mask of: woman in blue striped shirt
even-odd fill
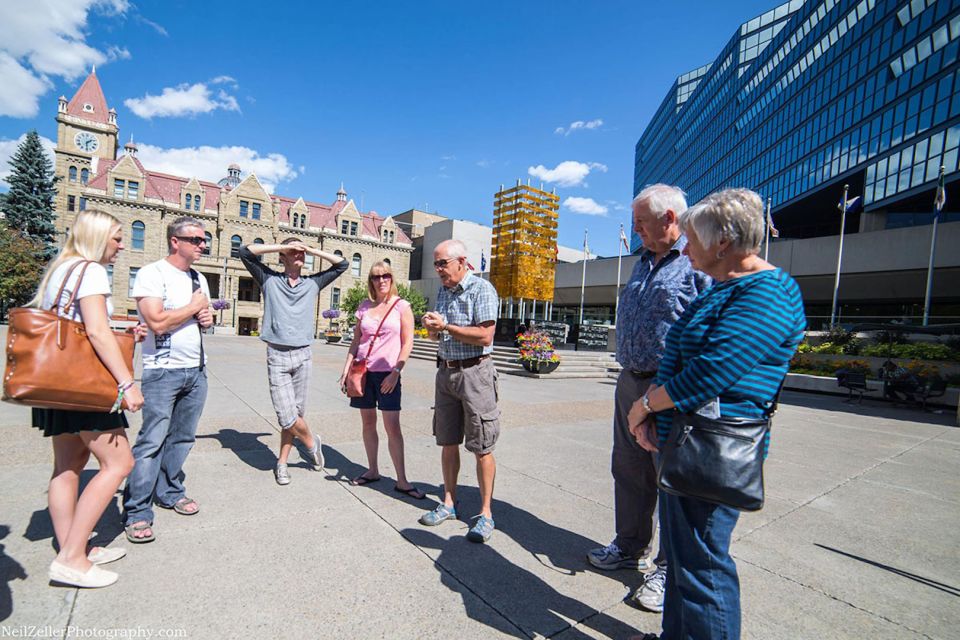
[[[689,239],[685,251],[694,267],[712,277],[716,284],[696,298],[667,334],[665,353],[653,385],[633,407],[628,418],[632,433],[642,447],[655,452],[664,444],[672,423],[672,410],[714,416],[762,418],[787,371],[789,362],[803,336],[805,319],[799,287],[789,275],[758,257],[765,230],[763,203],[757,193],[744,189],[730,189],[711,194],[680,216],[680,225]],[[661,535],[666,539],[668,567],[661,640],[692,638],[734,640],[740,637],[740,590],[736,567],[728,550],[739,513],[737,509],[660,492]]]

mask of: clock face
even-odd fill
[[[78,149],[90,153],[96,152],[99,147],[99,142],[96,136],[88,132],[80,132],[76,134],[74,141]]]

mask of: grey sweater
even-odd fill
[[[263,323],[260,334],[260,339],[271,344],[292,347],[309,346],[313,341],[317,299],[319,292],[347,270],[348,263],[344,260],[324,271],[301,279],[297,286],[291,286],[285,275],[269,268],[246,247],[241,247],[239,256],[241,260],[263,291],[265,304]]]

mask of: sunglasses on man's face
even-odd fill
[[[195,246],[199,246],[207,242],[205,237],[189,236],[175,236],[178,240],[189,243]]]
[[[392,274],[382,274],[380,275],[373,275],[369,277],[373,281],[387,280],[386,281],[392,280]]]
[[[443,259],[434,261],[433,264],[436,269],[442,269],[446,267],[450,263],[455,261],[460,258],[449,258],[447,259]]]

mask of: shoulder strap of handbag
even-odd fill
[[[76,268],[82,264],[83,266],[79,275],[76,283],[67,302],[63,307],[63,310],[66,315],[71,316],[74,303],[87,268],[94,261],[89,261],[79,260],[69,268],[61,284],[54,301],[51,311],[56,312],[60,305],[60,301],[65,287]]]
[[[203,340],[203,330],[198,321],[197,325],[200,336],[200,355],[199,370],[203,371],[205,363]],[[192,291],[198,291],[201,287],[199,277],[200,277],[197,271],[191,268],[189,272],[192,284]]]
[[[379,335],[381,329],[386,319],[390,314],[402,298],[398,297],[398,298],[391,306],[381,319],[376,332],[370,342],[367,353],[364,360],[369,359],[375,341]]]

